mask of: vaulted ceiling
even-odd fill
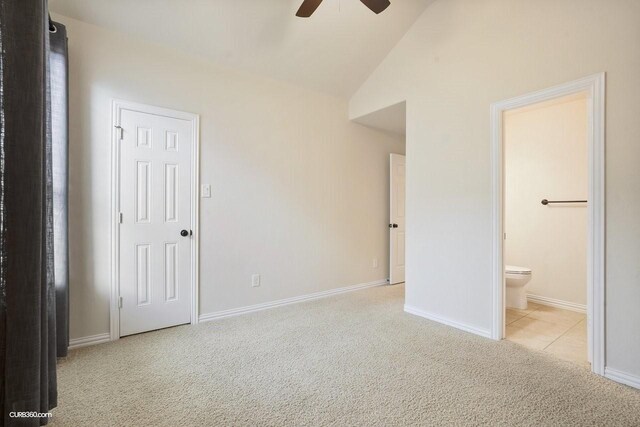
[[[293,15],[303,0],[48,0],[51,11],[92,24],[118,31],[155,43],[162,44],[195,55],[207,58],[218,64],[262,75],[344,97],[351,96],[401,38],[432,0],[391,0],[391,5],[381,15],[375,15],[357,0],[325,0],[311,18],[298,18]]]

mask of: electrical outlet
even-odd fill
[[[253,276],[252,274],[252,279],[251,284],[252,282],[252,287],[259,287],[260,285],[260,275],[258,274],[254,274]]]
[[[377,258],[373,258],[372,265],[373,268],[378,268],[379,265],[378,260]]]

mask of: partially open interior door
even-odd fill
[[[405,281],[405,193],[406,159],[404,155],[394,154],[390,154],[390,222],[389,226],[390,236],[390,284],[401,283]]]

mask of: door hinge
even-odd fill
[[[503,240],[506,240],[507,236],[507,234],[505,233],[503,233]]]
[[[122,224],[123,222],[123,213],[121,212],[119,212],[119,223]]]
[[[120,296],[118,300],[118,308],[120,308],[120,310],[123,306],[123,297]]]
[[[119,134],[119,139],[122,140],[123,138],[123,128],[121,126],[117,125],[115,127],[118,131],[119,132],[118,136]]]

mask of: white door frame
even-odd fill
[[[492,254],[493,284],[492,282],[493,314],[491,337],[497,340],[504,338],[504,263],[503,259],[504,219],[504,180],[503,115],[506,111],[578,93],[587,93],[588,99],[588,227],[587,294],[587,316],[590,334],[589,345],[593,372],[604,376],[605,358],[605,73],[600,73],[582,79],[496,103],[491,105],[492,177],[492,205],[493,239]]]
[[[119,254],[120,246],[120,169],[121,113],[125,110],[140,112],[189,121],[192,127],[191,188],[191,227],[193,234],[191,241],[191,324],[198,324],[199,268],[199,166],[200,147],[199,115],[122,100],[112,99],[111,133],[111,257],[110,325],[110,339],[114,341],[120,338],[119,278],[120,264]]]

